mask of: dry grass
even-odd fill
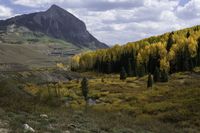
[[[24,90],[29,93],[35,95],[40,91],[41,95],[40,96],[43,102],[37,105],[34,113],[29,114],[32,118],[27,118],[34,127],[39,131],[46,131],[49,123],[39,119],[36,113],[45,113],[49,115],[55,130],[49,132],[61,132],[65,130],[69,130],[73,132],[112,132],[120,133],[124,132],[128,133],[141,132],[158,133],[181,132],[191,132],[198,133],[200,130],[200,89],[200,77],[197,73],[177,73],[170,76],[170,81],[167,83],[160,83],[154,84],[153,88],[147,89],[146,85],[147,77],[139,78],[129,78],[124,81],[119,80],[119,75],[102,75],[104,74],[97,75],[94,73],[82,73],[82,76],[85,76],[89,78],[89,97],[94,100],[97,104],[89,106],[86,114],[85,109],[85,102],[82,96],[80,86],[80,81],[76,80],[72,80],[66,83],[50,84],[43,85],[27,84],[24,86]],[[57,100],[61,101],[63,103],[61,107],[53,106],[47,106],[46,102],[48,102],[49,94],[48,88],[53,93],[56,87],[61,91],[61,94]],[[14,119],[13,128],[18,125],[15,121],[23,122],[25,118],[21,116],[23,118],[15,118],[16,114],[10,119]],[[75,127],[69,127],[70,124],[77,126]],[[53,105],[58,104],[55,100]],[[77,131],[78,128],[81,131]],[[22,130],[16,128],[20,131]]]

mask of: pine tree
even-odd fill
[[[168,82],[168,73],[166,71],[162,71],[161,74],[161,82]]]
[[[190,67],[189,61],[190,59],[190,55],[188,46],[185,46],[184,52],[182,54],[183,58],[182,62],[183,60],[183,71],[188,71]]]
[[[120,74],[120,80],[125,80],[127,76],[126,72],[124,67],[122,67]]]
[[[144,65],[140,65],[137,69],[138,69],[138,72],[137,73],[139,77],[143,77],[145,74],[145,69]]]
[[[197,51],[196,61],[198,66],[200,66],[200,38],[198,38],[197,43],[198,41],[198,45],[196,46],[198,46]]]
[[[127,72],[128,76],[132,76],[133,75],[131,63],[132,60],[130,58],[128,61],[128,74]]]
[[[157,66],[154,72],[153,77],[154,82],[159,82],[160,80],[160,71],[158,67]]]
[[[112,71],[112,66],[111,62],[107,62],[107,74],[110,74]]]
[[[153,82],[151,74],[148,75],[147,88],[149,88],[153,86]]]
[[[135,58],[135,56],[132,63],[134,64],[132,64],[133,68],[133,76],[137,76],[137,62]]]
[[[173,43],[174,43],[173,40],[173,33],[174,32],[170,33],[167,43],[167,47],[166,48],[169,53],[170,49],[171,48]]]
[[[88,82],[87,78],[84,77],[81,83],[82,94],[84,97],[85,101],[89,100],[88,99],[88,95],[89,91],[88,86]]]
[[[187,38],[191,37],[190,36],[190,32],[188,31],[186,35]]]

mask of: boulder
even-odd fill
[[[27,124],[24,124],[24,131],[25,133],[28,132],[35,132],[35,130]]]
[[[40,116],[41,118],[48,119],[48,115],[44,114],[41,114]]]

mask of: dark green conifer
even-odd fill
[[[160,80],[160,71],[158,67],[156,67],[154,72],[153,77],[154,82],[159,82]]]
[[[147,88],[149,88],[153,86],[153,80],[151,74],[148,75]]]
[[[168,73],[166,71],[162,71],[161,74],[161,82],[168,82]]]
[[[110,74],[112,71],[112,66],[111,62],[107,62],[107,74]]]
[[[127,76],[126,72],[124,67],[122,67],[120,74],[120,80],[125,80]]]
[[[174,32],[170,33],[167,43],[167,47],[166,48],[169,53],[170,49],[172,46],[174,42],[173,39],[173,33]]]
[[[145,74],[145,69],[144,65],[140,65],[138,68],[138,72],[137,73],[139,77],[143,77]]]
[[[187,38],[191,37],[190,36],[190,32],[188,31],[186,35]]]
[[[127,73],[129,77],[133,75],[133,73],[131,63],[132,60],[130,58],[128,61],[128,73]]]
[[[197,66],[200,66],[200,39],[199,37],[197,41],[198,43],[197,54],[196,58]]]
[[[81,83],[82,94],[84,97],[85,101],[89,100],[88,99],[88,95],[89,91],[88,86],[88,82],[87,78],[84,77]]]

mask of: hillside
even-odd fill
[[[7,27],[7,29],[0,32],[0,61],[1,65],[6,64],[16,64],[26,65],[31,67],[46,66],[50,67],[56,64],[56,61],[60,62],[65,61],[66,61],[69,56],[79,53],[82,51],[86,50],[86,48],[80,48],[72,44],[62,40],[52,38],[38,32],[33,32],[28,29],[25,27],[19,27],[15,25],[11,25]],[[3,71],[2,66],[1,68]]]
[[[63,9],[55,5],[52,5],[47,11],[28,14],[23,15],[14,17],[9,19],[0,21],[0,30],[6,30],[8,26],[13,25],[13,24],[19,27],[25,27],[31,31],[34,32],[39,32],[44,34],[47,36],[54,38],[63,40],[72,44],[80,48],[96,49],[103,48],[107,48],[109,47],[105,44],[100,42],[87,31],[86,26],[83,21],[82,21],[70,13]]]
[[[123,46],[117,45],[109,49],[103,50],[98,50],[94,52],[88,52],[74,56],[72,59],[72,70],[79,71],[94,71],[106,73],[119,73],[123,67],[129,76],[137,76],[141,77],[149,73],[154,74],[157,70],[161,74],[161,78],[169,73],[172,73],[182,71],[187,71],[192,70],[196,66],[200,66],[200,26],[196,26],[194,27],[168,33],[158,36],[151,37],[140,41],[135,42],[131,42]]]

